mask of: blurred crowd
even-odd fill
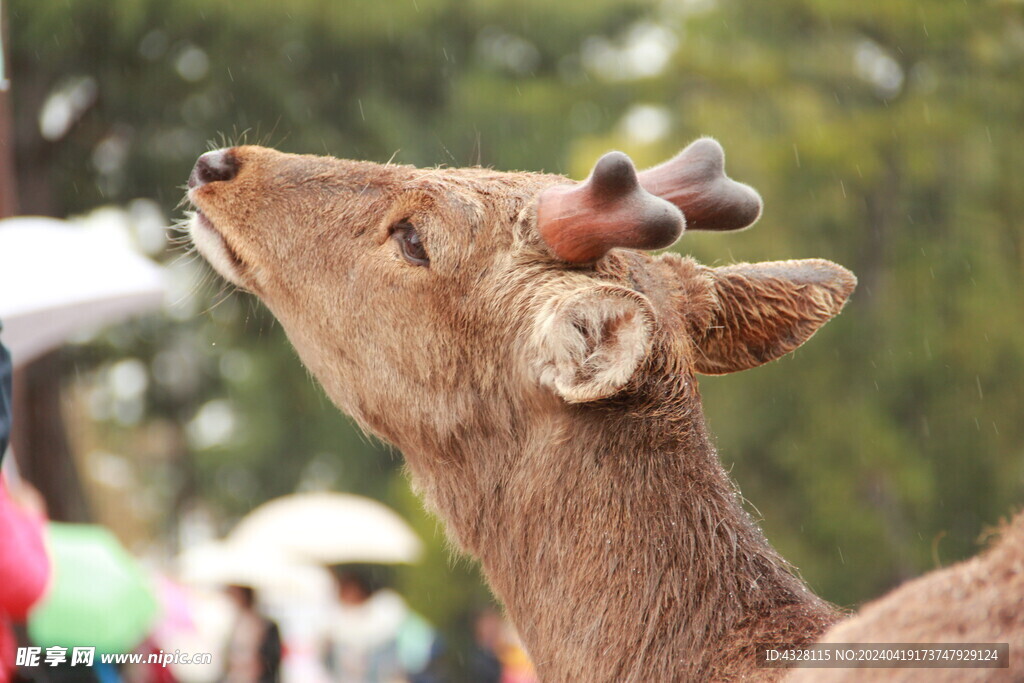
[[[452,652],[436,629],[395,591],[381,584],[365,567],[336,567],[332,573],[334,593],[326,603],[308,605],[293,597],[285,603],[263,600],[255,587],[237,584],[215,590],[185,586],[165,576],[148,575],[148,589],[130,585],[137,580],[111,549],[106,533],[95,535],[92,525],[48,525],[40,499],[28,484],[4,481],[0,495],[0,681],[77,681],[155,683],[223,681],[238,683],[285,681],[321,682],[428,683],[463,680],[485,683],[529,683],[536,680],[531,665],[509,625],[495,608],[485,607],[470,617],[473,641],[464,652]],[[102,555],[97,563],[74,558],[75,553]],[[83,526],[83,538],[66,535],[70,526]],[[66,586],[69,571],[79,575],[72,589]],[[100,576],[113,567],[117,577]],[[88,658],[77,656],[85,648]]]

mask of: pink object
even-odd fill
[[[154,573],[153,578],[161,611],[161,615],[153,630],[152,637],[158,645],[163,645],[164,641],[178,632],[195,632],[196,628],[189,602],[189,595],[184,587],[161,574]]]
[[[16,641],[7,618],[0,613],[0,683],[9,683],[13,680],[16,658]]]
[[[37,515],[19,508],[9,496],[4,479],[0,478],[0,616],[5,616],[14,621],[23,621],[32,605],[43,595],[51,574],[51,563],[44,544],[43,533],[44,520]]]

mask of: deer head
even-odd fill
[[[666,164],[638,174],[623,153],[605,155],[586,182],[576,185],[559,176],[474,169],[427,169],[285,154],[252,145],[210,152],[199,158],[189,182],[189,198],[197,208],[190,229],[198,249],[226,279],[260,296],[279,318],[301,356],[339,406],[367,428],[404,449],[441,444],[497,402],[497,412],[555,397],[566,405],[629,397],[658,386],[677,384],[694,373],[725,373],[753,367],[792,351],[839,311],[856,282],[848,271],[827,261],[811,260],[707,268],[673,254],[653,256],[630,250],[669,247],[689,220],[690,229],[736,229],[755,221],[761,210],[756,192],[725,177],[721,146],[703,138]]]

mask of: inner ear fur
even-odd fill
[[[551,299],[543,306],[536,319],[531,341],[539,381],[560,395],[566,402],[577,403],[597,400],[613,396],[625,387],[649,352],[654,321],[650,303],[644,295],[615,285],[598,285],[581,288]]]
[[[822,325],[840,312],[856,285],[856,278],[849,270],[827,260],[808,259],[773,262],[745,263],[707,269],[717,303],[704,333],[695,335],[695,370],[702,374],[712,375],[730,373],[755,367],[783,356],[807,341]]]

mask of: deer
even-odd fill
[[[666,163],[640,172],[621,151],[604,155],[582,183],[554,174],[470,168],[427,168],[291,154],[245,144],[200,155],[188,179],[189,231],[194,246],[228,282],[259,297],[278,319],[300,359],[334,403],[364,430],[402,451],[414,491],[443,523],[452,546],[476,558],[544,681],[779,680],[789,671],[757,666],[757,648],[805,646],[850,623],[847,613],[817,596],[766,540],[719,460],[706,426],[696,376],[731,373],[762,365],[793,351],[842,310],[857,284],[852,272],[827,260],[813,259],[707,266],[665,249],[687,230],[731,231],[751,226],[763,212],[757,191],[725,175],[724,152],[715,140],[702,137]],[[1021,612],[998,635],[1021,640]]]

